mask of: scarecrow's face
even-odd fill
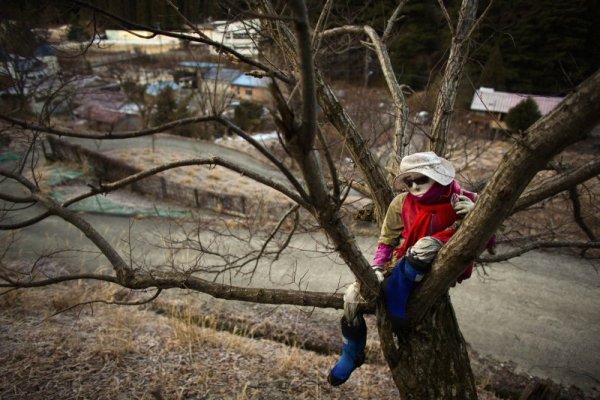
[[[421,174],[416,173],[411,175],[410,175],[403,178],[403,182],[411,195],[418,197],[423,195],[433,186],[434,182],[431,178]]]

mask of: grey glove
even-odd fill
[[[356,316],[358,304],[363,300],[360,294],[360,286],[358,282],[353,282],[347,289],[343,297],[344,301],[344,314],[347,321],[352,322]]]
[[[440,249],[443,245],[441,241],[435,238],[430,236],[426,236],[418,240],[413,246],[408,249],[408,253],[409,259],[413,259],[425,264],[430,264],[437,254]]]
[[[383,270],[381,267],[374,266],[374,271],[380,284],[382,283],[384,279],[384,275]]]
[[[464,216],[468,213],[474,208],[475,204],[471,199],[464,195],[458,195],[455,200],[452,204],[453,208],[458,215]]]

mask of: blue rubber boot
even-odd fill
[[[348,324],[346,318],[342,316],[341,324],[343,345],[342,343],[342,355],[340,359],[330,372],[328,378],[328,382],[333,386],[338,386],[346,382],[353,371],[364,363],[365,357],[364,351],[366,346],[367,330],[365,321],[362,314],[357,314],[352,325]]]
[[[397,332],[407,328],[407,315],[406,310],[409,297],[415,287],[422,279],[426,273],[430,271],[432,265],[420,263],[418,260],[409,260],[408,257],[403,257],[383,284],[383,289],[388,313],[393,329]]]

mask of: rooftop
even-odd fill
[[[232,85],[238,86],[258,88],[266,88],[269,84],[269,80],[266,78],[259,78],[252,76],[243,74],[238,77],[234,80],[233,79]]]
[[[232,82],[242,74],[242,72],[238,70],[234,69],[214,67],[208,70],[203,76],[204,79],[215,80],[227,81]]]
[[[536,103],[542,115],[546,115],[562,101],[562,97],[539,96],[528,94],[513,93],[497,91],[491,88],[481,87],[474,94],[471,104],[471,110],[478,111],[506,113],[515,106],[528,98],[532,98]]]

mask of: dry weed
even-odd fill
[[[48,318],[54,312],[58,297],[67,304],[66,298],[55,289],[43,289],[26,292],[13,292],[2,296],[1,330],[2,344],[0,348],[1,369],[0,397],[4,399],[89,398],[111,399],[120,398],[150,398],[265,399],[313,398],[317,392],[320,398],[338,398],[347,396],[347,391],[335,391],[325,386],[324,375],[333,359],[268,341],[257,341],[235,334],[211,330],[214,322],[207,318],[199,327],[191,314],[181,319],[164,317],[139,308],[100,305],[67,311]],[[94,288],[75,284],[68,291],[73,292],[68,301],[77,301]]]

